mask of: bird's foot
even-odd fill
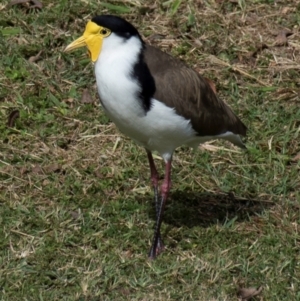
[[[165,250],[165,247],[161,239],[159,237],[157,244],[157,246],[152,245],[149,253],[149,259],[152,260],[156,259],[156,258],[159,254]]]

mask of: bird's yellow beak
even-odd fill
[[[64,52],[69,52],[75,49],[82,47],[87,46],[86,43],[86,38],[83,36],[81,36],[81,37],[77,39],[68,45],[64,50]]]
[[[89,21],[86,26],[86,28],[83,35],[82,36],[71,43],[64,49],[64,52],[69,52],[73,50],[84,46],[88,48],[91,60],[94,62],[96,62],[100,54],[102,48],[103,38],[108,35],[104,35],[100,32],[104,29],[95,23],[91,21]]]

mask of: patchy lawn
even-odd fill
[[[132,0],[120,1],[4,1],[0,5],[0,208],[0,280],[1,300],[204,300],[238,300],[237,292],[242,288],[263,287],[253,300],[300,300],[299,236],[300,204],[300,32],[300,1],[153,1]],[[214,82],[220,97],[230,105],[248,127],[247,152],[243,152],[227,143],[216,141],[200,146],[197,153],[183,146],[175,152],[173,166],[173,186],[162,228],[166,251],[153,262],[146,259],[153,232],[155,214],[147,160],[144,150],[118,132],[99,106],[92,66],[85,49],[69,54],[62,53],[64,47],[83,32],[87,20],[97,13],[120,14],[137,26],[147,41],[184,60]],[[255,291],[242,290],[246,301]]]

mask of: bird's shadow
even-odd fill
[[[227,194],[223,193],[200,193],[189,191],[179,192],[179,191],[171,194],[168,199],[166,208],[163,219],[164,223],[177,227],[185,226],[191,228],[196,226],[207,227],[218,223],[223,224],[233,219],[237,222],[249,220],[251,216],[259,214],[273,205],[272,203],[257,199],[236,198],[232,193]],[[156,220],[154,201],[150,209],[149,205],[149,214],[153,220]]]

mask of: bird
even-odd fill
[[[83,35],[68,45],[63,51],[68,52],[81,47],[86,47],[93,65],[100,102],[105,112],[121,132],[135,141],[146,150],[150,168],[150,179],[153,187],[155,204],[156,219],[154,233],[148,257],[154,260],[165,248],[160,231],[165,207],[170,190],[171,182],[171,169],[172,157],[175,149],[183,145],[196,148],[202,143],[214,139],[224,139],[241,148],[246,149],[241,137],[246,135],[247,127],[233,112],[229,106],[217,96],[211,83],[183,61],[157,48],[146,43],[135,26],[123,18],[113,15],[96,15],[87,22]],[[155,150],[163,159],[165,164],[165,174],[159,191],[159,176],[152,154]]]

